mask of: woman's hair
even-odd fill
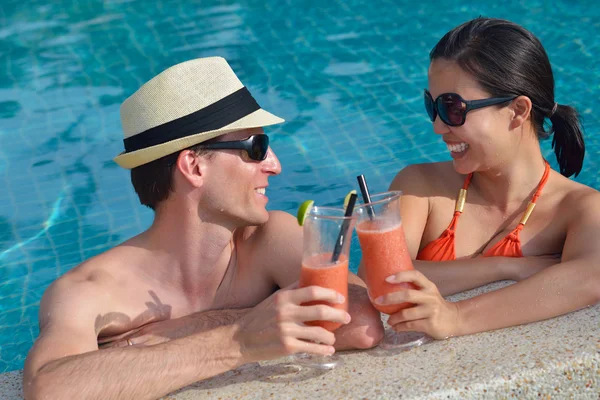
[[[554,78],[548,57],[541,43],[533,34],[517,24],[505,20],[485,18],[480,17],[462,24],[449,32],[437,43],[430,53],[430,61],[441,58],[456,62],[465,71],[474,77],[482,87],[494,97],[517,95],[527,96],[533,104],[531,118],[534,128],[539,139],[545,139],[554,133],[552,143],[561,172],[564,176],[578,175],[582,168],[585,151],[582,126],[577,111],[572,107],[565,105],[555,105],[554,94]],[[550,118],[551,128],[548,132],[544,127],[545,118]]]

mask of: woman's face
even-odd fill
[[[447,146],[453,161],[455,170],[461,174],[466,174],[476,171],[484,171],[509,161],[515,153],[518,144],[518,140],[510,129],[510,123],[514,114],[511,107],[491,106],[474,110],[467,113],[465,123],[461,126],[456,127],[448,126],[437,117],[433,124],[435,133],[440,134]],[[435,59],[430,65],[428,73],[429,91],[434,100],[442,93],[457,93],[465,100],[474,100],[485,99],[493,97],[481,88],[477,82],[454,62],[443,59]]]

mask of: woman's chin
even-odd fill
[[[476,170],[475,166],[471,163],[468,162],[464,159],[453,159],[453,166],[456,172],[461,175],[466,175]]]

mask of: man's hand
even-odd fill
[[[315,286],[298,289],[296,283],[289,287],[278,291],[258,305],[236,323],[240,327],[236,337],[240,344],[244,360],[251,361],[263,360],[303,352],[321,355],[330,355],[335,352],[333,345],[335,341],[335,335],[321,327],[304,325],[306,321],[322,320],[347,324],[350,320],[350,315],[345,311],[324,305],[302,306],[301,304],[313,301],[322,301],[341,304],[345,301],[342,295],[333,290]]]

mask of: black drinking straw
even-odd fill
[[[344,242],[348,233],[348,226],[350,223],[350,219],[346,218],[343,222],[337,239],[335,245],[332,255],[331,262],[335,264],[338,260],[341,253]],[[350,197],[348,203],[345,213],[345,217],[351,217],[355,206],[355,203],[357,199],[357,195],[353,193]]]
[[[364,203],[367,204],[371,203],[370,195],[366,181],[363,174],[359,175],[357,178],[362,195]],[[367,206],[367,211],[371,220],[374,216],[374,211],[372,206],[368,205],[370,206]]]

